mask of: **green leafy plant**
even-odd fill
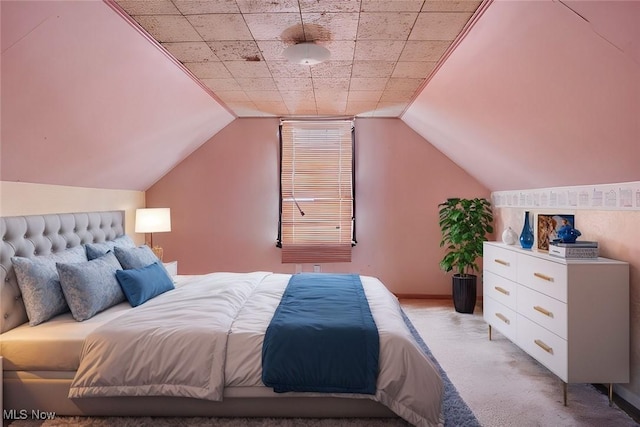
[[[441,247],[445,246],[448,252],[440,262],[440,268],[447,272],[454,270],[459,276],[467,276],[478,270],[477,259],[483,252],[483,242],[487,240],[486,235],[493,232],[493,215],[490,202],[484,198],[465,199],[459,198],[449,198],[446,202],[439,204],[439,223],[442,234]]]

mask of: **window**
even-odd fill
[[[282,248],[282,263],[351,262],[351,248],[355,244],[354,125],[353,120],[309,121],[298,121],[282,120],[280,127],[280,216],[278,235],[278,246]]]

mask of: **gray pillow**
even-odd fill
[[[144,245],[134,248],[126,248],[115,246],[114,252],[123,269],[127,270],[132,269],[138,269],[146,267],[154,263],[158,263],[161,268],[170,280],[173,281],[172,277],[159,259],[154,253],[149,246]]]
[[[99,312],[119,303],[125,301],[125,296],[116,278],[116,271],[122,269],[113,252],[109,252],[100,258],[82,263],[71,264],[57,263],[56,265],[60,279],[61,286],[74,319],[78,321],[87,320]]]
[[[133,269],[142,268],[157,262],[161,263],[161,262],[149,247],[144,245],[134,248],[115,247],[114,252],[123,269]]]
[[[127,234],[122,236],[118,237],[114,240],[96,243],[91,243],[85,244],[86,254],[88,260],[92,260],[100,257],[104,255],[108,252],[114,249],[115,246],[134,248],[135,244],[131,238]]]
[[[56,262],[73,263],[86,262],[87,260],[84,248],[80,245],[62,252],[32,258],[16,257],[11,258],[29,321],[30,326],[37,325],[59,314],[69,311],[60,283],[58,273],[56,269]]]

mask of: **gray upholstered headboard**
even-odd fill
[[[2,237],[0,248],[0,334],[24,323],[28,320],[15,274],[11,262],[11,257],[16,256],[30,257],[58,252],[83,244],[108,240],[124,235],[124,211],[108,211],[104,212],[70,213],[4,217],[0,217],[0,233]]]

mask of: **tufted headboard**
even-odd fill
[[[11,257],[15,256],[30,257],[58,252],[83,244],[112,240],[124,234],[124,211],[108,211],[104,212],[72,213],[4,217],[0,217],[0,232],[2,239],[0,246],[0,334],[27,322],[27,317],[21,294],[11,262]]]

